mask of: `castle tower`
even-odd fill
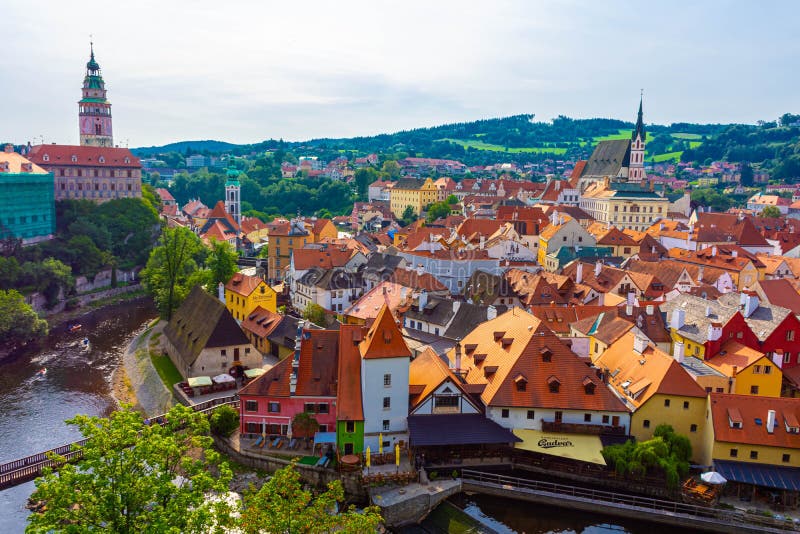
[[[225,185],[225,210],[233,217],[237,224],[241,224],[241,203],[240,194],[241,186],[238,177],[239,172],[233,169],[229,169],[227,172],[227,179]]]
[[[86,75],[83,83],[82,98],[79,102],[79,119],[80,145],[87,146],[113,147],[111,104],[106,98],[106,91],[99,64],[95,60],[92,43],[90,59],[86,66]]]
[[[630,155],[628,177],[628,182],[640,183],[646,179],[644,167],[645,144],[646,134],[644,127],[643,118],[642,100],[640,97],[640,103],[636,125],[631,138]]]

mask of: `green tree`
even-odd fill
[[[663,424],[656,427],[654,434],[654,438],[646,441],[638,442],[629,441],[624,444],[613,445],[603,448],[602,454],[608,465],[621,475],[640,477],[652,472],[659,472],[665,476],[667,488],[675,488],[679,485],[681,478],[687,476],[689,469],[689,462],[692,452],[691,443],[687,437],[676,433],[670,425]]]
[[[48,323],[37,315],[30,305],[26,303],[22,295],[14,290],[0,290],[0,339],[6,345],[15,348],[34,340],[40,339],[48,334]]]
[[[396,161],[388,160],[383,163],[381,170],[382,172],[387,174],[392,180],[399,178],[401,171],[401,167]]]
[[[0,256],[0,289],[10,289],[16,287],[17,282],[21,275],[22,271],[18,261],[15,257],[7,257]]]
[[[229,405],[221,405],[214,410],[209,417],[210,427],[211,431],[216,434],[225,437],[229,437],[235,430],[239,428],[239,411]]]
[[[212,239],[209,247],[210,251],[206,261],[206,265],[209,271],[208,276],[208,281],[206,285],[206,290],[216,296],[217,288],[219,283],[226,284],[237,271],[238,267],[237,263],[238,255],[232,246],[227,241],[218,241]]]
[[[319,305],[315,303],[310,303],[312,304],[307,305],[303,313],[303,318],[321,327],[326,327],[326,313],[324,308]]]
[[[259,534],[264,532],[302,534],[309,534],[337,532],[357,534],[368,532],[376,532],[382,520],[379,509],[373,505],[359,512],[352,506],[343,512],[333,513],[337,504],[344,500],[344,492],[340,481],[335,481],[328,485],[327,491],[315,496],[309,491],[304,489],[298,472],[293,464],[276,472],[259,490],[246,494],[244,500],[245,508],[241,516],[240,525],[245,534]]]
[[[418,219],[417,215],[416,215],[412,206],[408,205],[403,212],[401,219],[402,225],[406,226]]]
[[[294,417],[292,421],[292,430],[293,436],[300,438],[312,438],[319,429],[319,424],[313,414],[306,412],[298,412]]]
[[[47,503],[41,512],[30,514],[26,533],[106,531],[120,533],[209,532],[209,525],[228,526],[232,524],[229,507],[220,499],[207,500],[207,494],[227,492],[232,473],[212,446],[207,417],[184,406],[178,404],[167,413],[165,426],[145,424],[141,415],[128,406],[106,418],[79,415],[66,422],[77,427],[88,441],[83,447],[83,458],[76,464],[65,464],[56,473],[46,468],[43,476],[37,479],[32,499]]]
[[[104,254],[95,244],[90,237],[83,235],[76,235],[69,240],[67,245],[71,255],[71,260],[70,264],[72,271],[80,275],[84,275],[91,278],[99,272],[110,260],[110,254]]]
[[[355,171],[354,179],[356,184],[357,195],[359,200],[366,200],[368,195],[368,186],[379,179],[379,174],[373,167],[365,167]]]
[[[197,236],[187,228],[179,227],[173,228],[165,227],[162,232],[160,244],[152,250],[145,269],[140,273],[145,289],[152,295],[163,318],[170,319],[174,311],[180,304],[198,279],[196,274],[198,269],[195,256],[199,254],[202,248],[202,244]]]
[[[779,208],[777,206],[773,206],[769,205],[771,206],[767,206],[760,212],[759,217],[766,218],[774,218],[781,217],[782,215]]]
[[[447,217],[450,213],[450,205],[446,202],[437,202],[432,204],[428,207],[427,212],[426,218],[427,222],[432,222],[440,218]]]
[[[754,177],[754,173],[750,163],[744,162],[741,167],[741,185],[744,187],[749,187],[753,185]]]
[[[458,204],[459,200],[457,196],[453,194],[450,194],[445,201],[447,204],[451,205]]]

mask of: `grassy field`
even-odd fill
[[[184,380],[168,356],[162,356],[150,351],[150,357],[153,364],[162,381],[172,391],[173,385]]]
[[[479,150],[498,152],[519,153],[550,153],[560,155],[566,153],[566,148],[552,147],[506,147],[499,145],[487,143],[475,140],[466,140],[446,138],[439,141],[448,141],[466,148],[471,148]]]
[[[699,140],[703,137],[702,136],[698,134],[686,133],[675,133],[671,134],[672,137],[677,139],[692,140]]]
[[[658,163],[671,161],[676,163],[680,161],[680,158],[683,152],[681,150],[676,152],[672,152],[661,154],[656,155],[652,157],[652,161]]]
[[[601,141],[614,140],[625,139],[629,139],[631,135],[631,131],[626,129],[621,129],[615,134],[611,134],[603,136],[594,137],[592,142],[596,144],[597,142]]]

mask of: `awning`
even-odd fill
[[[603,447],[599,435],[557,433],[523,429],[514,429],[514,434],[523,440],[514,447],[524,450],[602,465],[607,465],[601,453]]]
[[[190,377],[187,381],[189,386],[192,387],[211,386],[212,382],[211,378],[207,376],[199,376],[197,377]]]
[[[481,414],[456,414],[414,415],[407,417],[409,432],[409,442],[412,447],[459,445],[500,444],[508,444],[521,441],[512,432]]]
[[[800,491],[800,468],[793,467],[768,465],[722,460],[714,460],[714,469],[730,482],[736,482],[750,484],[768,488],[795,491]]]
[[[314,436],[314,445],[321,444],[336,444],[336,432],[316,432]]]
[[[266,372],[264,369],[259,368],[255,368],[253,369],[249,369],[244,371],[244,375],[248,378],[254,378],[260,376]]]

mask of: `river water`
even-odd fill
[[[22,457],[80,439],[80,432],[63,422],[77,414],[106,415],[116,406],[111,394],[111,378],[114,371],[121,363],[121,356],[130,341],[156,314],[151,302],[143,299],[134,303],[124,303],[96,311],[80,319],[83,328],[77,333],[67,333],[64,326],[53,332],[39,353],[19,357],[13,361],[0,363],[0,463]],[[28,497],[34,488],[33,481],[0,492],[0,533],[15,533],[24,531],[28,512],[24,507]],[[87,336],[91,344],[88,350],[82,349],[81,342]],[[47,370],[45,376],[38,376],[36,372],[43,368]]]

